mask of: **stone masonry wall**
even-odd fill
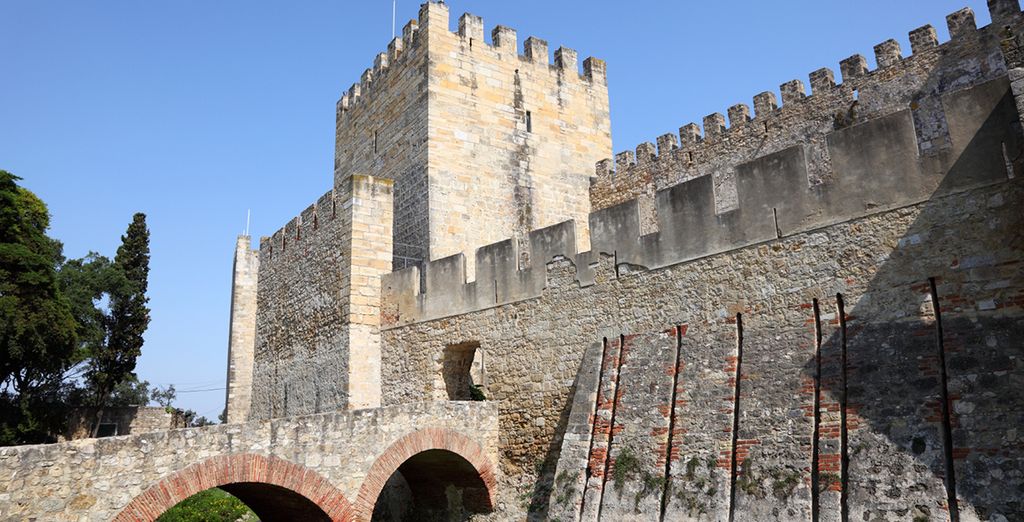
[[[379,333],[380,276],[390,271],[392,255],[390,237],[393,193],[391,180],[362,176],[351,176],[340,191],[329,192],[271,237],[261,239],[255,362],[251,419],[261,419],[349,408],[372,407],[380,404]]]
[[[322,414],[267,421],[172,430],[140,435],[78,440],[59,444],[0,447],[0,521],[109,521],[151,520],[180,500],[209,487],[256,483],[283,487],[316,502],[338,520],[367,520],[381,486],[410,452],[444,448],[469,461],[489,488],[493,488],[497,432],[495,407],[481,403],[421,403],[371,410]],[[264,490],[265,495],[281,494]]]
[[[259,264],[258,251],[250,250],[250,236],[239,236],[236,245],[233,270],[226,393],[226,418],[229,423],[245,422],[248,417],[251,406],[252,381],[256,330],[257,302],[257,283]]]
[[[340,291],[347,283],[344,244],[351,229],[350,219],[342,207],[348,198],[347,193],[330,191],[303,212],[303,218],[295,218],[270,238],[261,238],[255,359],[250,419],[261,419],[347,407],[348,341],[346,318],[348,311],[347,296]]]
[[[394,241],[394,270],[410,266],[427,259],[429,240],[427,171],[427,85],[428,81],[427,52],[417,21],[413,20],[403,27],[402,35],[391,41],[386,52],[376,55],[373,68],[364,71],[359,82],[352,85],[337,102],[334,188],[339,191],[350,175],[359,174],[395,180],[393,237]]]
[[[554,63],[550,62],[548,43],[535,37],[526,38],[520,55],[516,31],[503,25],[493,28],[490,45],[485,40],[483,19],[467,13],[459,17],[457,33],[449,30],[449,9],[443,4],[429,3],[422,6],[420,24],[429,42],[429,121],[428,144],[430,207],[430,259],[435,259],[470,251],[481,245],[514,236],[525,240],[529,231],[571,219],[584,221],[590,210],[588,190],[592,163],[612,150],[605,62],[594,58],[585,59],[581,76],[576,51],[560,46],[554,53]],[[584,246],[588,245],[587,229],[579,228],[577,240]],[[467,262],[468,276],[474,277],[473,258]]]
[[[526,40],[526,55],[518,56],[515,32],[507,28],[495,29],[493,44],[484,43],[482,19],[467,14],[461,17],[457,34],[449,30],[448,8],[441,2],[422,5],[419,20],[412,21],[338,102],[334,190],[260,245],[265,266],[260,266],[252,412],[256,419],[343,407],[370,407],[379,404],[379,283],[382,255],[394,261],[389,269],[411,266],[436,256],[458,253],[505,236],[517,236],[513,257],[529,252],[528,232],[533,228],[569,219],[583,219],[589,211],[589,169],[594,160],[611,151],[604,63],[593,58],[585,59],[581,76],[575,52],[561,47],[550,65],[546,43],[535,38]],[[391,182],[392,207],[386,210],[375,203],[362,207],[361,225],[351,221],[347,204],[351,179],[361,176]],[[587,228],[576,231],[581,244],[588,244]],[[350,267],[361,263],[366,273],[351,272]],[[475,267],[472,259],[465,268],[472,279]]]
[[[492,43],[485,42],[483,20],[467,13],[460,18],[457,32],[450,31],[448,6],[429,1],[421,6],[419,18],[406,24],[402,37],[394,40],[338,102],[335,173],[336,185],[352,172],[396,180],[394,233],[396,269],[466,251],[495,240],[516,235],[524,237],[530,230],[570,219],[584,220],[590,209],[588,189],[593,162],[611,153],[610,124],[604,62],[591,58],[584,60],[581,76],[575,50],[556,49],[554,65],[549,61],[547,42],[532,37],[525,40],[523,56],[518,54],[515,30],[499,26],[492,33]],[[579,229],[580,240],[586,246],[586,229]],[[467,269],[473,274],[472,259]]]
[[[161,407],[131,406],[127,407],[103,408],[101,424],[117,424],[117,435],[141,434],[185,427],[185,419],[178,413],[172,413]],[[92,437],[92,429],[95,418],[96,408],[81,407],[74,410],[69,416],[67,431],[60,437],[60,441],[88,438]]]
[[[437,383],[447,345],[477,340],[488,356],[488,399],[499,402],[504,505],[510,518],[520,517],[530,501],[537,512],[545,511],[549,492],[534,470],[556,477],[552,505],[562,520],[593,519],[599,509],[623,518],[647,519],[652,505],[683,518],[726,518],[733,489],[737,512],[784,518],[810,518],[814,440],[818,446],[815,479],[822,519],[838,519],[840,506],[831,495],[845,489],[851,519],[905,520],[920,515],[936,521],[945,517],[943,420],[937,399],[943,389],[929,279],[936,279],[945,339],[954,331],[972,332],[973,341],[946,347],[950,420],[961,514],[1024,516],[1016,491],[1024,482],[1024,448],[1014,430],[1024,419],[1024,406],[1014,391],[1024,377],[1020,322],[1024,316],[1024,251],[1021,181],[1015,180],[654,271],[615,270],[612,257],[600,258],[593,286],[580,287],[573,264],[561,260],[548,267],[548,286],[540,298],[384,330],[385,404],[444,396]],[[621,334],[634,343],[620,368],[614,355],[599,370],[583,365],[584,348],[606,337],[613,348]],[[816,369],[815,347],[820,339],[823,363],[842,366],[845,382]],[[635,459],[618,490],[614,463],[628,447]],[[599,400],[578,377],[599,374],[606,385]],[[830,446],[829,426],[847,431],[845,448]],[[676,365],[672,336],[662,332],[678,327],[684,329]],[[824,357],[826,346],[846,352],[846,364]],[[579,453],[562,444],[566,430],[578,436]],[[611,432],[611,461],[606,464],[600,450]],[[827,455],[841,455],[849,464],[845,470]],[[597,481],[582,498],[585,476]],[[815,388],[820,389],[820,413],[815,414]],[[602,422],[591,421],[596,402]],[[846,315],[837,315],[841,293]],[[815,322],[828,323],[816,337]],[[742,313],[742,344],[736,319]],[[676,401],[668,399],[675,378]],[[578,427],[569,426],[570,418],[582,419]]]
[[[519,266],[509,240],[476,250],[477,280],[467,284],[462,255],[426,263],[421,287],[418,270],[405,270],[385,277],[384,403],[443,397],[446,348],[475,342],[487,356],[487,398],[499,402],[505,514],[516,519],[526,511],[563,520],[627,519],[725,519],[729,518],[946,520],[955,509],[962,520],[1024,518],[1017,490],[1024,482],[1024,450],[1015,429],[1024,419],[1024,405],[1014,391],[1024,378],[1021,338],[1024,301],[1020,123],[1000,49],[1001,25],[1021,26],[1016,2],[991,2],[994,26],[975,31],[969,10],[950,15],[952,41],[931,52],[933,30],[914,31],[915,56],[870,73],[845,60],[846,85],[865,75],[853,119],[840,121],[826,104],[818,141],[771,147],[732,162],[732,193],[713,175],[701,175],[652,194],[650,203],[593,200],[601,210],[589,216],[591,251],[578,253],[572,222],[531,232],[531,261]],[[667,161],[649,169],[657,179],[683,175]],[[907,67],[882,87],[870,83],[887,75],[888,67]]]

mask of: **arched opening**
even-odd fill
[[[271,484],[248,482],[242,482],[220,486],[220,488],[237,498],[254,512],[261,522],[269,522],[299,520],[319,522],[328,522],[332,519],[316,504],[300,494],[285,488]]]
[[[279,458],[252,454],[235,454],[212,458],[185,468],[152,485],[125,507],[114,522],[141,521],[148,522],[162,520],[162,516],[181,504],[196,500],[195,495],[221,490],[231,495],[250,509],[261,522],[292,521],[296,520],[320,522],[347,521],[352,520],[351,505],[338,490],[320,475],[311,470]],[[236,501],[220,494],[220,500],[230,503]]]
[[[474,465],[456,453],[441,449],[430,449],[418,453],[404,461],[389,477],[377,498],[371,520],[375,522],[403,522],[467,520],[471,514],[488,512],[492,509],[488,487]]]
[[[184,520],[226,520],[248,522],[271,522],[299,520],[317,522],[330,522],[331,518],[315,503],[303,496],[289,489],[271,484],[251,482],[238,482],[201,491],[177,503],[158,517],[155,522],[176,522]]]
[[[157,518],[155,522],[180,522],[201,519],[223,521],[251,522],[258,519],[256,514],[240,500],[219,488],[211,488],[195,494],[179,502],[163,513]]]

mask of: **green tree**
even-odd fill
[[[52,422],[59,422],[60,415],[47,405],[58,399],[62,389],[61,383],[78,344],[75,320],[69,303],[60,290],[56,268],[62,257],[62,245],[46,235],[49,224],[49,214],[45,204],[32,193],[16,184],[20,178],[0,169],[0,444],[44,441]]]
[[[102,414],[102,408],[106,405],[115,386],[132,376],[144,341],[143,337],[150,320],[147,295],[150,252],[149,247],[149,233],[143,213],[135,213],[112,264],[124,279],[111,287],[109,293],[109,313],[104,321],[106,328],[106,342],[93,346],[85,376],[97,407],[97,420]]]
[[[137,406],[144,406],[148,404],[150,396],[150,389],[148,381],[139,381],[137,377],[133,374],[127,379],[122,381],[115,386],[108,401],[108,405],[116,407]]]
[[[151,391],[150,399],[166,409],[173,409],[173,403],[176,398],[176,392],[175,387],[172,383],[165,388],[156,388]]]
[[[105,305],[112,293],[124,291],[128,283],[123,271],[117,269],[116,265],[106,257],[91,251],[85,258],[64,261],[59,269],[59,275],[61,290],[68,300],[77,324],[78,345],[73,360],[74,366],[70,377],[80,377],[93,353],[101,350],[107,341],[108,313]]]

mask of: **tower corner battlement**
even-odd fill
[[[524,39],[521,53],[517,54],[518,41],[516,29],[501,25],[495,26],[491,32],[491,43],[485,40],[484,23],[481,17],[468,13],[461,14],[454,32],[449,26],[449,9],[445,3],[428,2],[421,5],[418,19],[410,20],[404,25],[401,37],[396,37],[389,42],[386,52],[379,53],[375,56],[372,67],[364,70],[359,80],[344,91],[336,104],[339,118],[358,105],[370,102],[392,69],[403,69],[412,62],[414,67],[421,65],[409,56],[424,52],[423,48],[428,40],[422,36],[432,31],[446,38],[457,37],[466,49],[493,53],[507,59],[516,59],[519,63],[547,67],[548,71],[563,80],[575,79],[606,87],[606,61],[593,57],[583,59],[581,71],[576,50],[559,46],[554,52],[554,60],[550,60],[547,41],[533,36]]]

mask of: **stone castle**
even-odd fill
[[[253,251],[247,236],[236,244],[231,313],[226,425],[0,450],[0,520],[153,520],[174,503],[208,487],[222,487],[245,501],[265,520],[872,520],[1024,521],[1024,131],[1024,17],[1016,0],[988,0],[992,23],[979,29],[969,8],[947,16],[950,40],[940,43],[931,25],[911,30],[909,54],[893,39],[875,46],[876,70],[859,54],[840,62],[841,83],[827,67],[771,91],[717,113],[606,160],[612,153],[605,63],[562,49],[549,61],[548,43],[530,36],[520,49],[515,30],[498,25],[487,43],[481,18],[462,14],[453,33],[447,6],[429,1],[337,103],[335,170],[332,188]]]

